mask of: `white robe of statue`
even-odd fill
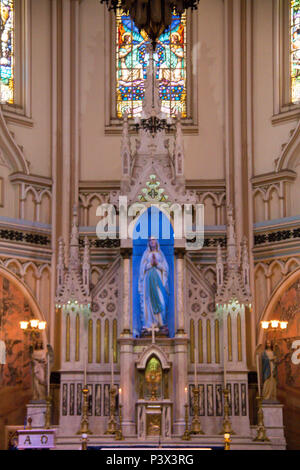
[[[152,325],[156,327],[167,326],[167,309],[168,287],[168,279],[169,269],[168,264],[164,255],[160,248],[158,241],[154,239],[149,239],[148,246],[144,253],[141,261],[139,279],[139,290],[141,306],[141,319],[142,329],[151,329]]]

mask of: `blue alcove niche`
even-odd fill
[[[134,228],[133,243],[132,272],[132,284],[133,332],[133,337],[140,337],[142,328],[141,317],[142,313],[138,288],[138,284],[141,260],[144,253],[147,247],[149,238],[154,237],[158,240],[161,249],[165,257],[169,267],[168,285],[169,291],[167,313],[167,324],[169,332],[169,337],[174,337],[175,332],[174,311],[174,233],[172,225],[167,216],[156,207],[152,206],[140,216]]]

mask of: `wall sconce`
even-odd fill
[[[45,321],[40,321],[36,319],[33,319],[29,321],[20,321],[20,328],[24,331],[30,331],[45,330],[46,328],[47,322]]]

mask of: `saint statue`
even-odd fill
[[[144,253],[141,261],[138,287],[140,296],[141,310],[141,316],[142,330],[150,331],[153,325],[163,330],[167,330],[167,306],[169,293],[168,290],[168,279],[169,269],[167,261],[163,253],[160,248],[159,242],[155,239],[149,239],[147,248]]]
[[[46,397],[46,372],[47,362],[46,358],[47,352],[43,347],[43,343],[36,343],[34,350],[31,346],[30,354],[31,352],[32,381],[33,379],[33,400],[44,400]]]
[[[277,366],[273,349],[271,341],[267,340],[265,349],[262,354],[262,368],[263,388],[262,395],[264,400],[268,400],[275,401],[277,400]]]

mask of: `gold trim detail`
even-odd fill
[[[207,336],[206,340],[207,344],[207,363],[211,363],[212,362],[211,357],[211,323],[209,319],[206,322]]]
[[[220,352],[219,335],[219,320],[215,320],[215,361],[216,363],[220,363]]]
[[[75,361],[79,361],[80,359],[80,322],[80,318],[78,313],[76,316],[76,338],[75,355]]]
[[[93,362],[93,321],[91,318],[88,323],[88,362],[91,363]]]
[[[117,363],[117,321],[115,318],[113,321],[113,359],[114,363]]]
[[[227,319],[227,325],[228,343],[228,361],[232,361],[232,325],[231,316],[232,315],[228,314]]]
[[[66,362],[69,362],[70,360],[70,316],[69,312],[66,316]]]
[[[241,322],[241,317],[240,312],[237,316],[237,336],[238,354],[238,361],[242,362],[242,339]]]
[[[203,363],[204,362],[203,355],[203,331],[202,322],[201,318],[198,322],[198,346],[199,352],[198,350],[199,359],[198,357],[199,363]]]
[[[101,363],[101,321],[102,320],[98,319],[96,325],[96,361],[97,363]]]
[[[104,342],[104,361],[105,363],[109,363],[109,321],[107,318],[105,321]]]
[[[190,320],[190,362],[193,363],[195,362],[195,356],[194,352],[195,346],[195,334],[194,319]]]

